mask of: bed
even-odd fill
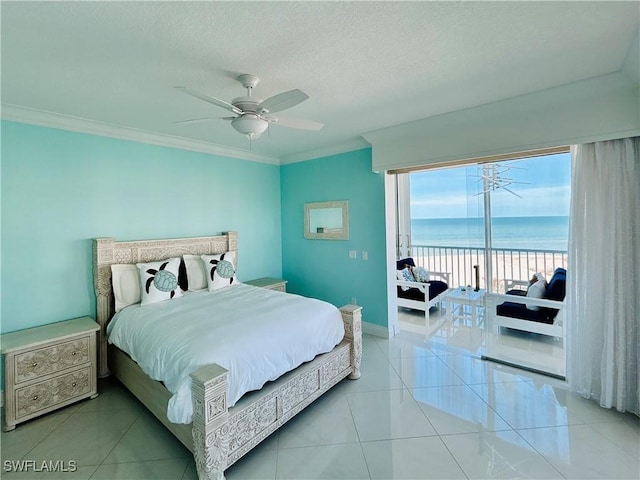
[[[99,344],[99,376],[114,375],[188,448],[193,452],[199,479],[223,479],[225,470],[304,408],[344,378],[357,379],[360,375],[360,364],[362,353],[361,308],[347,304],[339,310],[344,329],[344,338],[331,350],[321,354],[274,380],[267,383],[259,390],[243,394],[233,406],[235,393],[230,396],[230,371],[215,363],[205,364],[190,372],[191,423],[172,423],[167,416],[168,407],[174,394],[161,382],[150,378],[129,354],[108,343],[106,332],[108,324],[114,316],[115,306],[111,266],[153,262],[184,255],[213,255],[233,251],[237,257],[237,232],[229,232],[224,234],[206,237],[144,241],[117,241],[111,237],[94,239],[94,279],[97,302],[97,320],[101,328]],[[273,295],[287,295],[278,292]]]

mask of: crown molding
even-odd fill
[[[207,142],[151,132],[99,122],[78,117],[64,115],[11,104],[1,103],[1,119],[46,127],[137,142],[198,152],[264,163],[279,165],[281,161],[276,157],[255,153]]]
[[[280,164],[282,165],[306,161],[328,156],[339,154],[371,147],[371,144],[364,139],[360,137],[350,142],[344,143],[307,151],[285,156],[280,158]]]

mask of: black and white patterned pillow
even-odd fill
[[[222,254],[214,255],[202,255],[201,257],[204,263],[207,276],[208,291],[213,291],[239,283],[236,276],[236,251],[230,251]]]
[[[180,263],[180,257],[172,258],[160,262],[142,263],[136,264],[139,272],[140,280],[141,305],[154,303],[183,296],[178,282]]]
[[[200,255],[190,255],[186,254],[182,256],[185,265],[188,287],[188,291],[195,291],[204,289],[208,287],[206,269],[203,261]]]

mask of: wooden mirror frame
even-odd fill
[[[304,204],[304,237],[307,239],[344,240],[349,240],[349,222],[348,201],[315,202]],[[340,208],[342,213],[342,224],[341,228],[333,228],[323,232],[311,231],[311,211],[321,209],[330,209]]]

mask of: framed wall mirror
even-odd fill
[[[304,232],[304,237],[308,239],[349,240],[349,232],[348,201],[333,201],[331,202],[325,202],[305,203]]]

